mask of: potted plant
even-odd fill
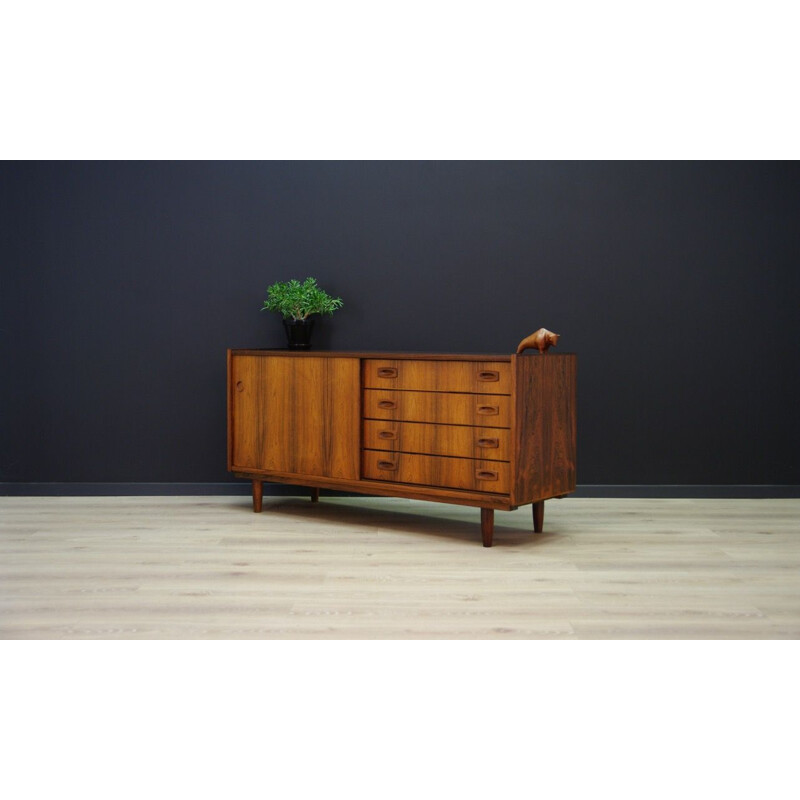
[[[331,314],[343,305],[341,298],[333,298],[318,286],[315,278],[310,277],[301,282],[294,279],[284,282],[276,282],[268,288],[268,295],[261,310],[275,311],[282,315],[290,349],[309,349],[314,320],[309,317],[315,314]]]

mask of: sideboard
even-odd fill
[[[492,546],[495,510],[510,510],[532,503],[534,532],[542,531],[545,500],[570,494],[576,486],[576,355],[547,353],[504,355],[338,352],[228,349],[228,470],[252,482],[253,510],[261,512],[263,481],[307,486],[316,502],[322,489],[443,502],[481,508],[482,545]]]

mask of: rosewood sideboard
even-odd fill
[[[533,503],[533,530],[542,531],[545,500],[573,492],[576,484],[576,358],[574,354],[535,353],[489,355],[341,352],[236,349],[228,351],[228,470],[252,481],[254,511],[261,512],[263,481],[309,486],[312,501],[319,500],[319,488],[458,504],[480,508],[483,546],[492,546],[494,512]]]

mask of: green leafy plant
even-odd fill
[[[310,277],[301,282],[294,279],[284,282],[277,282],[268,288],[268,295],[261,310],[274,311],[280,313],[285,319],[304,320],[312,314],[324,314],[331,315],[344,304],[340,298],[333,298],[318,286],[315,278]]]

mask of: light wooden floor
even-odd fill
[[[394,638],[493,639],[562,638],[800,638],[800,500],[673,500],[569,499],[547,502],[544,534],[531,533],[531,508],[496,513],[494,548],[480,546],[479,510],[396,499],[323,497],[319,505],[302,498],[265,498],[263,514],[253,515],[248,497],[128,497],[120,498],[0,498],[0,639]]]

